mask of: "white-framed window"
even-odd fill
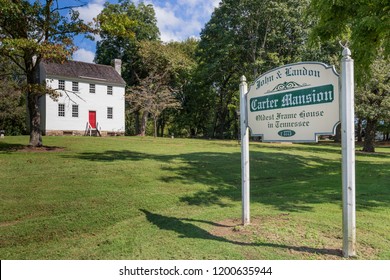
[[[79,117],[79,105],[75,104],[72,104],[72,117],[77,118]]]
[[[60,103],[59,105],[58,103],[58,116],[61,117],[65,117],[65,104]]]
[[[74,81],[72,83],[72,91],[78,92],[79,90],[79,83]]]
[[[113,107],[107,107],[107,119],[113,119]]]
[[[59,80],[58,82],[58,86],[59,90],[65,90],[65,81],[63,80]]]
[[[107,86],[107,95],[113,95],[113,86]]]
[[[94,84],[90,84],[89,87],[89,92],[92,93],[96,93],[96,85]]]

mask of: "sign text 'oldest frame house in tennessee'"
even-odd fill
[[[69,61],[62,64],[52,63],[41,63],[40,68],[41,80],[46,82],[47,86],[57,91],[61,95],[57,100],[53,100],[49,95],[45,95],[40,98],[41,114],[41,127],[43,135],[98,135],[102,136],[113,135],[124,135],[125,129],[125,82],[121,76],[121,60],[114,59],[114,66],[96,64],[74,61]]]

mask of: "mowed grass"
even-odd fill
[[[334,144],[272,144],[250,143],[251,182],[251,226],[241,227],[241,190],[240,147],[237,141],[216,141],[183,139],[126,137],[99,138],[81,137],[44,137],[44,144],[50,148],[34,151],[25,148],[28,137],[7,137],[0,140],[0,259],[251,259],[342,259],[341,148]],[[357,215],[357,259],[390,259],[390,146],[377,147],[378,154],[356,153]]]

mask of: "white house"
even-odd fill
[[[121,60],[114,60],[114,66],[103,65],[74,61],[69,61],[62,64],[52,63],[41,63],[40,68],[41,81],[46,81],[47,87],[54,89],[61,95],[55,102],[49,95],[45,95],[40,98],[41,118],[41,130],[44,135],[123,135],[125,131],[125,82],[121,76]]]

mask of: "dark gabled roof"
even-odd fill
[[[54,76],[70,78],[85,79],[94,80],[102,82],[118,84],[125,85],[126,83],[116,70],[112,66],[106,65],[97,64],[75,61],[68,61],[63,63],[54,63],[42,62],[42,65],[44,68],[47,76]]]

